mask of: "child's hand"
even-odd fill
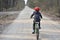
[[[32,18],[31,16],[30,18]]]

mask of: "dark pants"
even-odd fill
[[[33,30],[35,30],[35,22],[33,20]],[[40,25],[40,21],[39,24],[39,30],[41,28]]]

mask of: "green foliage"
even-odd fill
[[[46,0],[37,0],[40,2],[44,2]]]

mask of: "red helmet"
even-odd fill
[[[41,9],[39,7],[35,7],[34,9],[35,11],[39,11]]]

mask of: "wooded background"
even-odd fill
[[[22,10],[20,9],[24,8],[25,5],[24,0],[0,0],[0,11],[4,11],[8,10],[12,11],[13,10]]]
[[[27,5],[32,8],[36,7],[34,6],[38,6],[42,9],[41,10],[46,12],[52,15],[54,15],[60,17],[60,0],[28,0],[28,1]],[[0,0],[0,11],[10,11],[17,10],[21,10],[25,7],[25,3],[24,0]]]
[[[53,15],[55,15],[59,17],[60,17],[60,0],[28,0],[28,4],[27,5],[32,8],[36,7],[34,6],[39,6],[42,10],[43,11],[47,12]]]

